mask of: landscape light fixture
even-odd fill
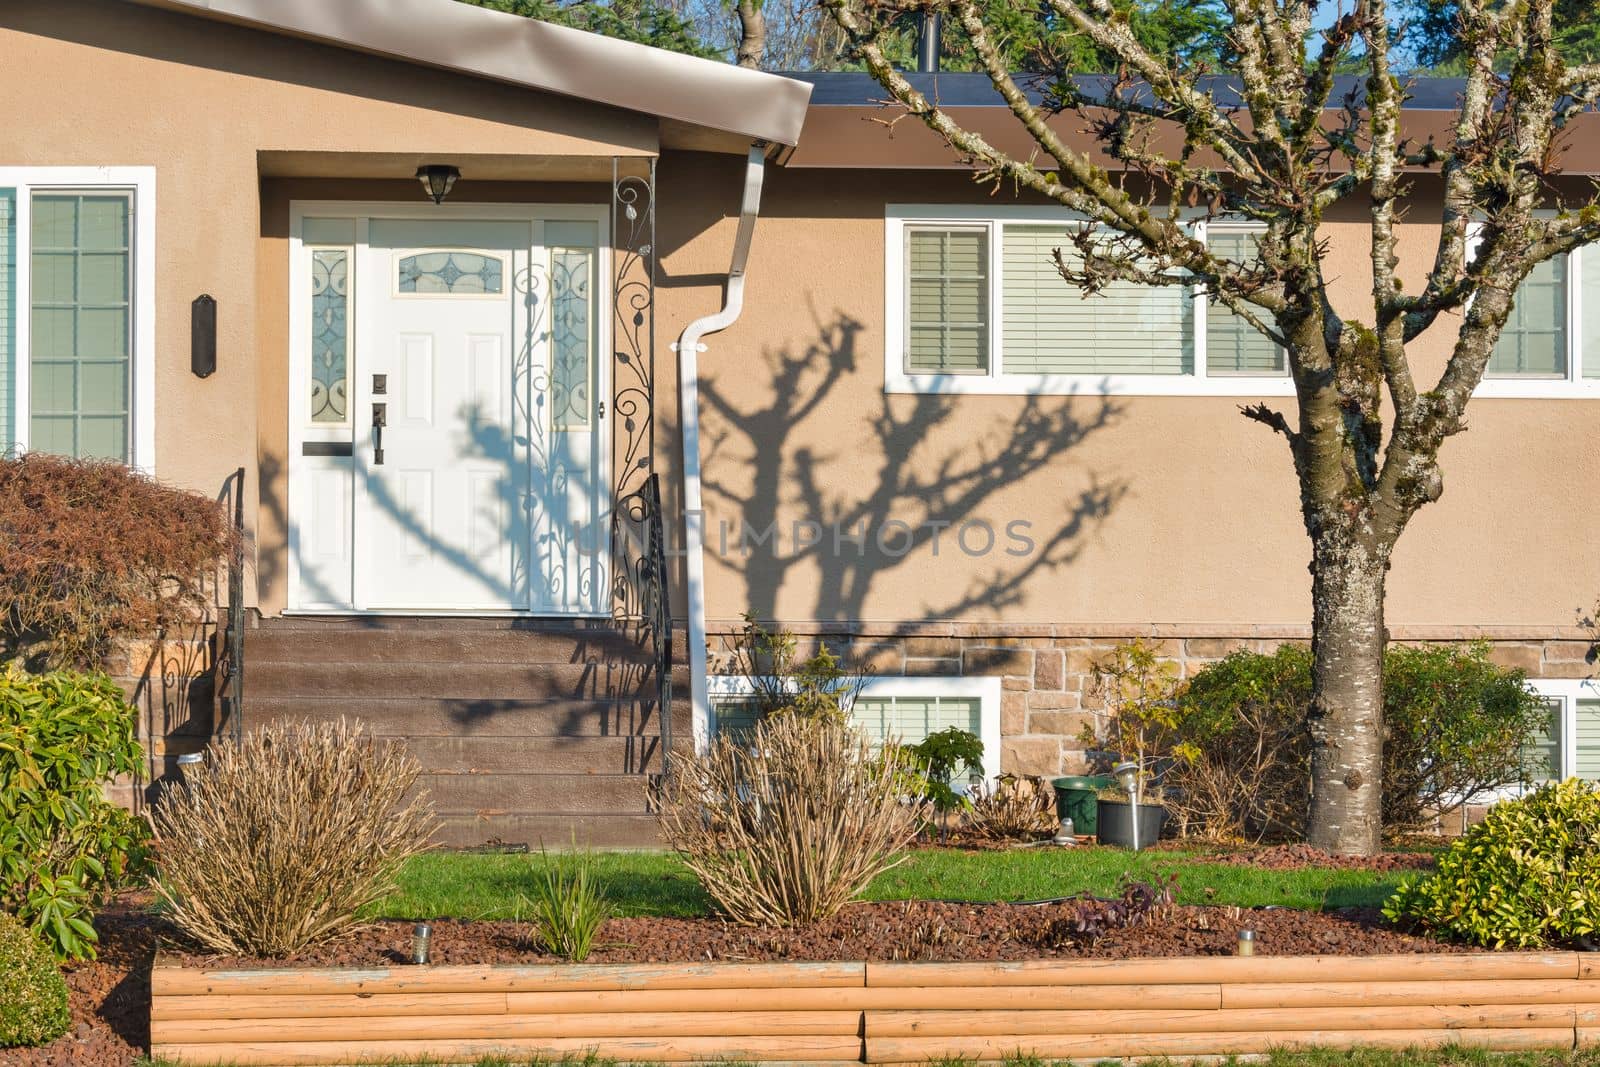
[[[1243,957],[1255,955],[1255,931],[1251,929],[1240,929],[1238,932],[1237,955]]]
[[[1140,851],[1138,792],[1140,766],[1137,762],[1129,761],[1118,764],[1112,768],[1112,774],[1128,795],[1131,806],[1132,846],[1134,851]]]
[[[435,204],[441,204],[451,191],[460,176],[460,170],[454,165],[432,164],[419,167],[416,172],[416,177]]]
[[[419,923],[414,926],[413,949],[413,963],[420,965],[430,963],[431,935],[431,926],[427,923]]]

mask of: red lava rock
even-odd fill
[[[1253,850],[1222,853],[1207,861],[1228,865],[1254,867],[1267,870],[1296,870],[1311,867],[1386,872],[1432,870],[1436,863],[1434,855],[1423,852],[1386,852],[1370,857],[1335,855],[1306,844],[1284,844]]]

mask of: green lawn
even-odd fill
[[[876,879],[865,894],[871,900],[952,899],[995,901],[1035,900],[1084,893],[1110,895],[1124,872],[1146,880],[1159,873],[1177,875],[1180,902],[1246,906],[1277,905],[1312,909],[1378,905],[1391,893],[1402,875],[1320,869],[1278,872],[1208,863],[1204,853],[1160,851],[1135,854],[1107,849],[1068,850],[1043,848],[990,852],[926,849],[908,853],[905,861]],[[400,891],[370,910],[374,916],[400,919],[517,917],[518,897],[529,893],[533,872],[546,860],[539,855],[431,853],[412,859],[400,874]],[[600,852],[592,857],[622,914],[687,917],[707,914],[711,905],[692,874],[669,852]]]

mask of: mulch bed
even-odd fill
[[[1373,871],[1381,873],[1432,870],[1436,865],[1436,858],[1432,853],[1411,851],[1382,853],[1368,857],[1331,854],[1306,844],[1285,844],[1252,850],[1222,853],[1207,862],[1279,871],[1311,868]]]
[[[101,938],[98,960],[70,965],[64,971],[69,988],[72,1023],[67,1034],[48,1045],[31,1049],[0,1049],[0,1065],[24,1067],[128,1067],[146,1052],[149,1043],[150,971],[158,936],[167,932],[165,924],[124,903],[107,909],[94,921]]]
[[[1413,953],[1469,950],[1396,931],[1371,908],[1319,913],[1289,909],[1180,906],[1135,927],[1113,930],[1090,942],[1071,932],[1081,904],[969,905],[933,901],[853,904],[834,919],[795,930],[738,927],[713,919],[620,918],[609,921],[589,962],[921,960],[1115,959],[1233,954],[1239,928],[1254,928],[1260,955]],[[149,970],[159,940],[168,955],[187,965],[217,968],[261,968],[279,966],[381,966],[408,963],[413,924],[387,921],[284,962],[213,956],[184,945],[174,929],[133,902],[108,908],[95,922],[101,934],[100,959],[67,968],[74,1025],[66,1036],[43,1048],[0,1050],[0,1067],[131,1067],[148,1048]],[[438,964],[561,963],[530,944],[528,924],[503,921],[441,921],[433,924],[433,959]]]
[[[1041,905],[970,905],[935,902],[854,903],[833,919],[796,929],[747,928],[711,919],[623,918],[610,920],[589,963],[724,961],[952,960],[1101,959],[1233,954],[1241,926],[1255,929],[1258,954],[1368,954],[1452,951],[1449,947],[1387,927],[1374,909],[1317,913],[1281,908],[1245,909],[1205,906],[1174,906],[1169,915],[1085,941],[1071,931],[1080,906],[1072,903]],[[339,941],[279,963],[178,951],[171,954],[185,965],[233,968],[284,966],[381,966],[408,963],[413,924],[385,922]],[[504,921],[441,921],[433,924],[432,957],[437,964],[562,962],[531,945],[529,924]]]

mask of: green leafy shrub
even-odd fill
[[[1239,651],[1197,673],[1176,694],[1171,749],[1174,761],[1165,778],[1180,820],[1210,837],[1258,840],[1293,839],[1301,834],[1309,795],[1310,742],[1305,723],[1312,685],[1312,657],[1303,645],[1283,645],[1270,655]],[[1548,727],[1548,711],[1540,697],[1527,688],[1524,673],[1492,664],[1487,645],[1390,646],[1384,657],[1384,759],[1382,808],[1385,830],[1398,831],[1421,825],[1432,813],[1448,814],[1476,794],[1519,782],[1526,777],[1526,753]]]
[[[590,956],[602,927],[615,913],[596,871],[593,855],[578,851],[565,858],[554,859],[542,852],[542,867],[534,876],[532,896],[519,902],[531,910],[534,940],[552,953],[573,962],[582,962]]]
[[[183,783],[166,788],[152,811],[159,877],[154,885],[176,925],[202,945],[220,953],[280,958],[349,930],[361,909],[394,891],[396,873],[407,858],[424,850],[436,824],[424,792],[406,799],[422,768],[398,742],[376,742],[343,718],[335,723],[276,722],[248,732],[240,743],[213,745],[204,763],[186,770]]]
[[[984,746],[975,734],[957,727],[950,727],[928,735],[915,744],[899,747],[906,766],[914,768],[902,776],[903,789],[931,805],[938,818],[941,838],[945,830],[945,818],[953,812],[970,808],[970,801],[964,793],[956,789],[954,782],[957,773],[963,770],[969,775],[981,775]]]
[[[1527,687],[1524,672],[1502,668],[1490,662],[1488,645],[1477,643],[1471,645],[1391,646],[1384,657],[1384,826],[1403,829],[1421,824],[1430,812],[1452,811],[1473,794],[1517,783],[1527,777],[1527,750],[1549,727],[1549,710],[1543,699]]]
[[[1238,651],[1196,673],[1177,695],[1174,731],[1181,740],[1177,757],[1165,776],[1171,791],[1166,804],[1185,829],[1218,839],[1259,841],[1297,838],[1301,834],[1307,809],[1310,774],[1306,716],[1311,694],[1311,652],[1305,645],[1283,644],[1269,655]]]
[[[122,691],[104,675],[59,671],[33,676],[13,666],[0,670],[0,910],[16,914],[62,958],[93,957],[96,934],[90,922],[94,909],[142,863],[144,834],[139,821],[107,800],[104,789],[117,775],[136,774],[141,766],[141,750],[136,739],[136,711],[125,702]]]
[[[70,1023],[68,988],[47,947],[16,917],[0,911],[0,1048],[46,1044],[65,1033]]]
[[[221,507],[207,496],[170,487],[119,462],[71,459],[37,452],[0,458],[0,605],[0,651],[7,659],[21,656],[32,667],[98,667],[118,636],[153,636],[160,628],[184,619],[205,604],[204,580],[216,574],[234,543],[232,530]]]
[[[1383,911],[1392,920],[1412,923],[1439,936],[1494,947],[1536,948],[1552,944],[1571,944],[1600,930],[1600,787],[1576,778],[1543,786],[1526,797],[1494,805],[1485,819],[1440,855],[1435,873],[1403,881]]]

